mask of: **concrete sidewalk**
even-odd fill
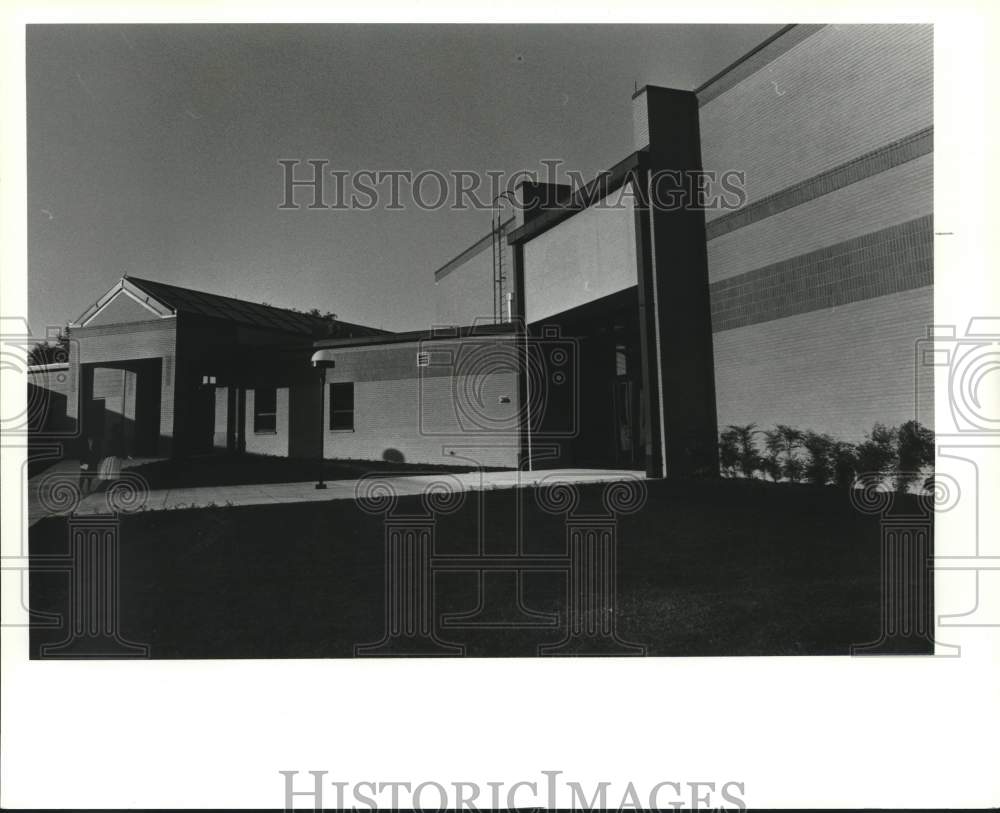
[[[589,469],[559,469],[531,472],[513,471],[472,472],[398,476],[374,474],[371,478],[327,481],[327,489],[315,489],[315,481],[302,482],[164,489],[148,491],[143,510],[154,511],[188,508],[221,507],[357,499],[359,483],[377,482],[399,496],[423,494],[432,483],[435,491],[470,491],[517,488],[542,483],[548,484],[565,483],[579,484],[612,482],[629,479],[645,479],[644,471]],[[85,496],[74,509],[76,514],[103,513],[109,511],[106,494],[98,493]],[[74,512],[72,507],[61,510],[50,505],[45,508],[37,498],[30,501],[30,525],[45,516],[64,515]],[[142,511],[138,499],[132,507]]]
[[[72,506],[78,496],[80,477],[80,461],[72,458],[59,460],[37,474],[28,479],[26,484],[29,527],[45,516],[62,515],[72,512]],[[131,468],[158,461],[163,458],[130,458],[122,463],[123,472]],[[93,495],[97,498],[92,504],[106,511],[107,507],[102,501],[104,495]],[[92,509],[88,508],[87,513],[93,513]],[[67,510],[60,510],[65,505]],[[82,510],[82,504],[77,510]]]

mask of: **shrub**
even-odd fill
[[[774,429],[764,432],[765,440],[766,456],[760,459],[760,468],[776,482],[783,477],[794,482],[801,480],[804,467],[803,463],[798,454],[804,437],[801,431],[788,425],[778,424]]]
[[[761,468],[773,481],[778,481],[782,475],[782,465],[781,456],[784,449],[784,440],[779,429],[775,429],[764,431],[766,455],[761,459]]]
[[[756,447],[755,436],[758,432],[754,423],[746,425],[729,425],[720,435],[720,461],[732,477],[738,472],[748,478],[753,478],[755,472],[760,470],[761,459]]]
[[[933,465],[935,448],[934,433],[914,419],[902,424],[897,431],[897,451],[896,488],[900,491],[906,491],[911,483],[915,481],[923,468]]]
[[[830,451],[830,457],[833,479],[837,486],[848,487],[853,484],[858,468],[856,447],[851,443],[843,441],[835,441]]]
[[[893,478],[897,489],[904,491],[934,463],[934,432],[913,419],[896,428],[876,423],[863,442],[857,445],[836,439],[828,434],[811,431],[803,432],[789,425],[779,424],[767,431],[757,431],[756,424],[730,425],[720,433],[719,456],[721,471],[725,476],[753,478],[759,471],[776,482],[782,479],[797,482],[805,479],[814,484],[824,485],[832,481],[839,486],[851,486],[858,475],[873,475],[879,478]],[[755,437],[763,433],[765,453],[761,456],[756,446]]]
[[[802,479],[804,465],[797,452],[801,448],[804,437],[802,431],[787,425],[778,424],[776,428],[783,440],[785,449],[785,456],[782,468],[782,473],[789,481],[798,482]]]
[[[747,425],[735,427],[737,431],[739,450],[739,466],[744,477],[751,479],[760,468],[760,456],[756,447],[755,436],[757,434],[756,425],[752,423]]]
[[[719,448],[719,459],[721,472],[726,476],[731,477],[735,477],[739,458],[739,450],[736,432],[731,428],[722,431],[720,435]]]
[[[857,473],[862,474],[870,474],[882,477],[890,476],[896,468],[898,457],[897,444],[897,430],[880,423],[876,423],[864,442],[857,446]]]
[[[830,435],[807,431],[803,438],[803,445],[808,455],[804,468],[805,478],[811,483],[818,485],[824,485],[831,479],[833,472],[833,466],[832,453],[836,442]]]

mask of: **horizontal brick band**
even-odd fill
[[[846,162],[840,165],[708,222],[706,226],[706,237],[708,241],[809,201],[932,152],[933,148],[933,127],[929,127]]]
[[[698,100],[699,107],[703,106],[749,77],[813,34],[824,28],[824,24],[796,24],[784,27],[742,58],[714,76],[694,91]]]
[[[710,285],[713,333],[930,285],[933,281],[933,217],[929,215],[776,263]]]

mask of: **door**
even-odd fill
[[[107,421],[105,403],[105,399],[101,398],[97,399],[90,398],[87,403],[84,425],[84,435],[103,441],[106,435],[106,425]]]
[[[208,453],[212,451],[214,446],[215,414],[215,386],[208,384],[199,384],[194,387],[191,408],[192,452],[198,454]]]
[[[631,466],[635,464],[637,459],[637,447],[639,443],[639,428],[637,419],[636,398],[635,386],[632,380],[627,378],[620,378],[614,382],[614,421],[616,448],[616,465],[621,466]]]

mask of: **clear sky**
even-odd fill
[[[192,26],[30,26],[27,41],[29,319],[34,334],[76,318],[124,273],[280,306],[332,310],[345,320],[398,330],[418,329],[434,322],[433,271],[490,229],[489,211],[385,211],[278,210],[283,195],[281,159],[325,159],[337,170],[539,171],[541,159],[559,159],[588,178],[632,152],[631,96],[635,85],[656,84],[691,90],[780,28],[776,25],[570,26]]]

